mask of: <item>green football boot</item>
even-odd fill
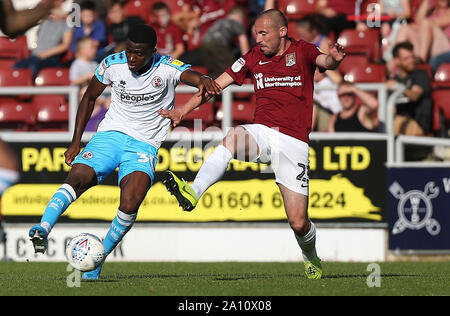
[[[170,193],[175,196],[183,210],[186,211],[192,211],[195,207],[197,205],[198,201],[196,194],[191,186],[183,179],[179,179],[175,174],[170,171],[166,171],[163,177],[162,182]]]
[[[303,264],[305,264],[305,274],[308,279],[320,279],[322,278],[322,274],[323,272],[320,260],[317,256],[311,261],[307,261]]]

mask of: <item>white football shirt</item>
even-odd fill
[[[98,131],[120,131],[140,141],[146,142],[158,149],[166,137],[171,123],[170,119],[164,118],[157,113],[161,109],[174,109],[175,89],[180,81],[181,74],[191,66],[169,56],[154,55],[152,67],[146,73],[139,75],[129,70],[125,50],[105,58],[96,69],[95,75],[100,82],[106,85],[111,85],[111,105],[104,118],[99,125]]]

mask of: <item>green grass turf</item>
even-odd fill
[[[34,263],[0,262],[0,296],[19,295],[144,295],[159,296],[290,296],[325,295],[450,295],[450,262],[402,262],[380,263],[381,273],[381,287],[368,288],[366,281],[370,273],[367,269],[368,263],[337,263],[323,262],[324,276],[323,280],[307,280],[303,273],[303,264],[299,263],[112,263],[105,263],[100,281],[81,282],[81,287],[68,288],[66,279],[73,272],[67,272],[67,263]]]

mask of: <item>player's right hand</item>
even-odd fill
[[[72,163],[80,151],[80,145],[75,143],[72,143],[69,148],[68,148],[64,154],[65,156],[65,162],[68,166],[72,166]]]
[[[165,118],[169,118],[173,121],[172,122],[173,127],[175,127],[182,121],[183,117],[183,116],[180,109],[169,110],[165,109],[162,109],[157,112],[163,117]]]

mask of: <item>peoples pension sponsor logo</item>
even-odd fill
[[[152,95],[148,94],[136,94],[120,93],[120,96],[121,102],[132,104],[130,103],[137,104],[146,104],[154,100],[155,99]]]

